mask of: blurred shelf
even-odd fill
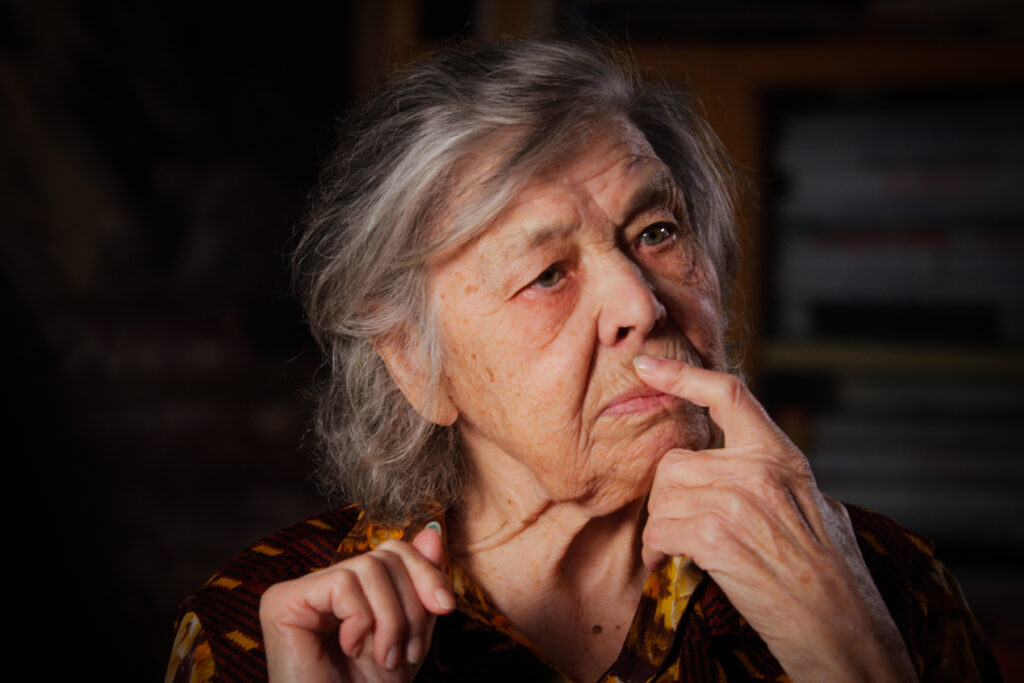
[[[910,375],[980,375],[1004,378],[1019,377],[1024,378],[1024,350],[1002,350],[983,347],[945,347],[930,345],[905,345],[893,344],[813,341],[809,342],[768,342],[763,345],[759,360],[762,371],[766,373],[784,372],[829,374],[859,372]]]

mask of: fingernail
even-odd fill
[[[645,355],[638,355],[633,360],[636,370],[640,372],[653,373],[657,371],[662,362],[662,359],[653,356]]]
[[[442,530],[440,525],[437,521],[433,521],[426,524],[425,528],[427,528],[435,530],[439,536],[442,536]]]
[[[415,635],[408,643],[406,657],[408,664],[419,664],[423,656],[423,639]]]
[[[438,603],[442,608],[450,610],[455,608],[456,604],[453,596],[449,590],[445,588],[437,588],[434,593],[436,599]]]
[[[397,667],[400,655],[398,645],[391,647],[386,657],[385,666],[389,671],[394,671]]]

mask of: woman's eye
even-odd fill
[[[552,265],[546,269],[534,280],[533,284],[541,288],[551,288],[559,284],[565,275],[562,265]]]
[[[675,231],[674,226],[666,223],[658,223],[647,228],[638,236],[638,242],[644,246],[658,246],[673,239],[675,235]]]

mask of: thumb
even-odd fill
[[[437,567],[441,567],[443,556],[443,544],[441,536],[441,528],[439,523],[435,522],[430,522],[413,540],[411,544],[421,555]]]

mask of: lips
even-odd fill
[[[617,395],[601,409],[600,415],[605,416],[624,415],[641,413],[653,410],[663,410],[672,408],[684,403],[684,399],[664,393],[643,384],[639,384],[633,388]],[[668,358],[673,358],[697,368],[704,368],[708,367],[703,357],[688,342],[685,348],[672,350],[655,348],[643,349],[641,353]]]
[[[623,393],[615,397],[602,411],[602,415],[609,416],[641,413],[653,410],[670,408],[679,403],[682,399],[653,389],[649,387],[642,387]]]

